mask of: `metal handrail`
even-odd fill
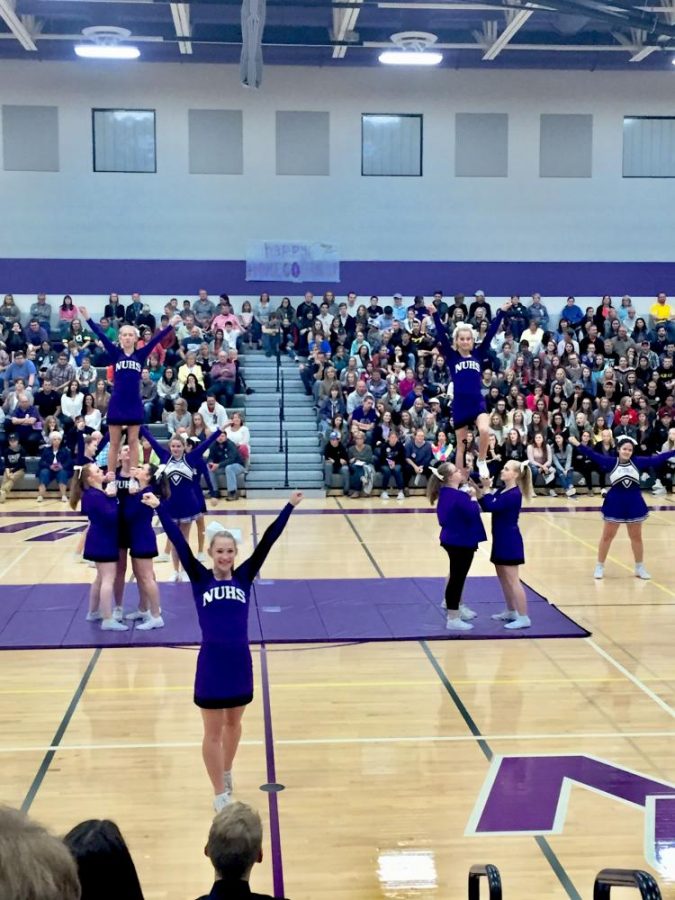
[[[280,348],[277,348],[276,357],[276,391],[279,392],[280,388],[281,359]]]
[[[500,873],[497,867],[491,864],[478,864],[472,866],[469,871],[468,880],[468,900],[479,900],[480,896],[480,878],[485,877],[487,881],[489,893],[489,900],[502,900],[502,886]]]
[[[593,892],[593,900],[609,900],[612,887],[634,887],[638,889],[643,900],[661,900],[662,896],[657,883],[650,874],[642,870],[620,869],[607,869],[600,870],[596,877]]]
[[[285,400],[284,377],[282,371],[280,378],[280,388],[279,411],[279,453],[283,452],[283,424],[285,420]]]
[[[284,467],[285,476],[284,479],[284,487],[287,488],[289,487],[289,443],[288,432],[287,429],[284,433],[285,438],[284,455],[285,464]]]

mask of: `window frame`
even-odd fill
[[[424,177],[424,113],[400,113],[392,112],[386,113],[364,112],[361,115],[361,177],[404,178],[420,178]],[[420,124],[419,147],[419,172],[406,174],[390,174],[384,173],[378,174],[364,173],[364,125],[366,117],[379,117],[391,117],[419,119]]]
[[[92,110],[91,122],[92,134],[92,161],[93,173],[98,174],[138,174],[142,175],[157,174],[157,116],[156,109],[142,108],[114,107],[94,107]],[[96,113],[108,113],[110,112],[151,113],[153,124],[153,168],[148,170],[122,169],[100,169],[96,167]]]

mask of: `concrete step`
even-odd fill
[[[293,433],[288,433],[288,444],[290,453],[297,451],[305,452],[312,451],[318,451],[321,455],[322,449],[320,446],[316,435],[297,435]],[[278,430],[275,434],[267,433],[252,432],[252,441],[253,445],[258,447],[262,450],[272,450],[276,451],[278,447]]]
[[[276,388],[276,383],[273,379],[268,382],[258,381],[251,380],[247,382],[249,386],[253,388],[256,394],[281,394],[281,390]],[[307,396],[303,384],[299,381],[291,384],[287,382],[284,387],[284,392],[286,396],[290,395],[301,394]],[[308,396],[308,400],[314,399]]]
[[[261,486],[253,488],[247,487],[246,494],[246,498],[263,499],[284,499],[288,497],[291,487],[288,488],[274,484],[267,487]],[[308,499],[325,499],[326,495],[325,487],[310,487],[302,486],[304,496]],[[297,486],[293,485],[294,490]]]
[[[307,407],[285,406],[285,418],[297,421],[305,421],[316,426],[316,414],[313,408]],[[265,422],[269,421],[269,410],[274,409],[278,414],[278,405],[271,407],[253,407],[247,410],[246,420],[249,427],[252,423]]]
[[[272,393],[259,393],[248,396],[247,409],[264,407],[271,408],[278,408],[281,397],[280,394]],[[297,393],[289,394],[287,393],[284,398],[286,406],[303,407],[309,409],[314,409],[312,399],[308,397],[303,393]]]
[[[289,467],[305,466],[309,467],[323,465],[323,459],[322,455],[317,448],[308,448],[304,449],[294,448],[292,450],[289,443]],[[283,455],[276,452],[270,452],[271,447],[265,450],[259,451],[252,450],[251,455],[251,465],[257,469],[262,465],[270,465],[284,467]]]
[[[296,437],[312,438],[318,442],[318,433],[314,427],[309,428],[307,423],[290,420],[285,420],[281,429],[289,434],[289,438]],[[248,428],[253,439],[260,440],[279,435],[279,425],[278,420],[272,420],[268,423],[255,423]]]
[[[271,471],[256,471],[251,470],[248,474],[246,480],[246,485],[247,493],[250,488],[259,487],[283,487],[284,481],[284,475],[283,471],[277,474]],[[293,487],[315,486],[320,487],[324,486],[324,472],[293,472],[289,471],[289,484]]]

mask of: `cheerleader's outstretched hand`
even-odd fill
[[[568,440],[571,445],[577,447],[575,446],[579,446],[580,442],[579,439],[573,436],[570,436]]]
[[[509,299],[502,305],[501,309],[504,313],[510,310],[512,305],[512,301]]]
[[[303,499],[303,493],[300,491],[295,491],[290,495],[289,501],[293,507],[297,507]]]
[[[181,316],[177,314],[172,317],[172,318],[169,323],[172,327],[176,328],[177,326],[181,324],[182,320]]]
[[[78,308],[79,312],[82,316],[85,319],[89,319],[89,315],[87,307],[83,306],[79,306]]]
[[[141,502],[153,509],[157,509],[160,504],[160,500],[154,493],[149,492],[142,495]]]

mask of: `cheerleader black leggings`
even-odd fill
[[[476,551],[475,548],[442,544],[443,548],[449,556],[450,572],[445,591],[445,602],[448,610],[457,610],[460,604],[465,582],[467,577]]]

